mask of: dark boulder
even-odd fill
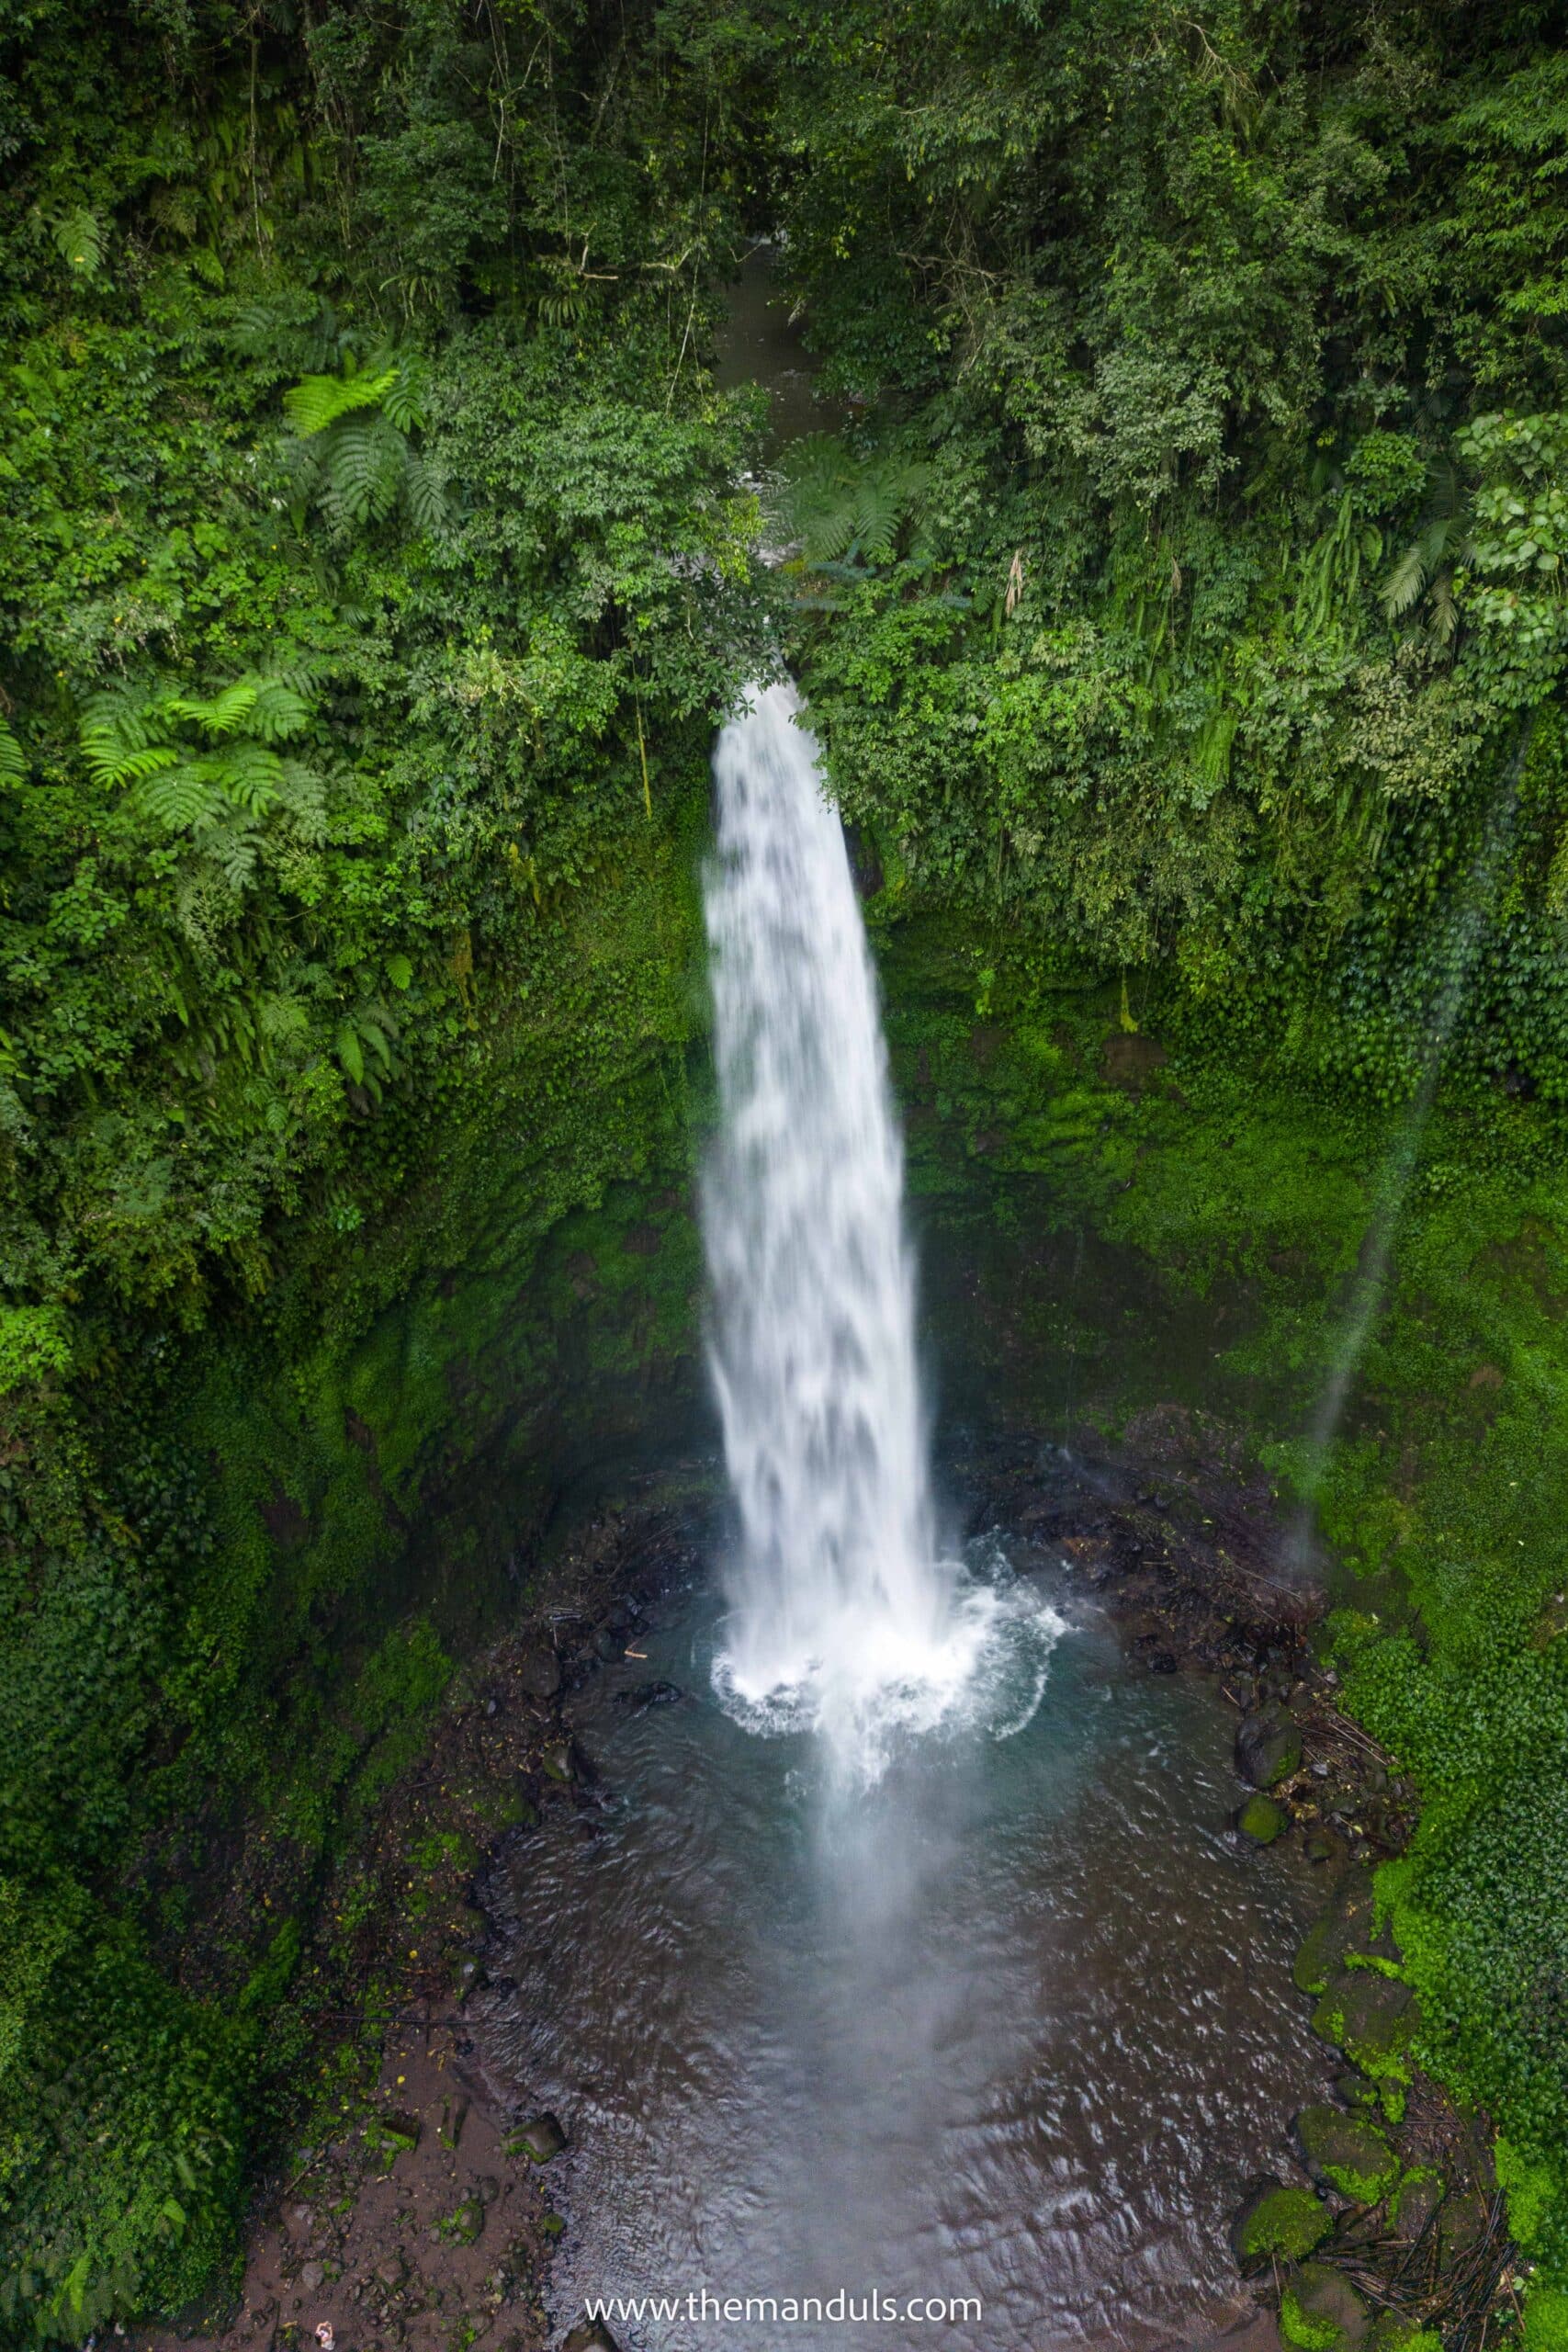
[[[1271,1703],[1241,1719],[1236,1736],[1236,1762],[1240,1776],[1257,1789],[1267,1790],[1292,1775],[1303,1760],[1301,1730],[1283,1706]]]

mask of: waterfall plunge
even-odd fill
[[[705,885],[721,1122],[704,1184],[704,1227],[713,1294],[712,1363],[741,1540],[728,1576],[728,1645],[715,1673],[727,1704],[757,1730],[818,1728],[841,1768],[874,1779],[896,1728],[928,1729],[950,1713],[971,1683],[1002,1605],[996,1589],[969,1584],[936,1544],[915,1343],[913,1272],[902,1222],[902,1149],[889,1090],[875,982],[839,819],[825,799],[813,738],[795,723],[793,688],[761,689],[721,734],[716,754],[718,849]]]

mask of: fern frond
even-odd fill
[[[183,696],[171,697],[161,707],[167,716],[196,725],[208,736],[220,739],[234,734],[253,718],[261,682],[248,673],[236,680],[208,702]]]
[[[62,216],[55,222],[52,232],[55,247],[73,273],[85,278],[96,277],[101,263],[103,251],[103,230],[96,213],[90,208],[81,207]]]
[[[1451,575],[1446,571],[1434,582],[1429,628],[1435,641],[1445,648],[1452,642],[1459,627],[1459,609],[1454,596]]]
[[[428,384],[428,372],[423,361],[417,358],[403,358],[390,371],[392,380],[380,400],[383,411],[393,424],[405,434],[422,428],[426,421]]]
[[[341,420],[326,450],[327,502],[331,513],[357,522],[384,520],[395,505],[406,459],[406,442],[380,415],[359,415]]]
[[[279,675],[258,680],[251,721],[252,730],[267,744],[288,740],[302,731],[310,723],[311,712],[303,694]]]
[[[278,804],[287,813],[298,836],[312,845],[319,844],[326,836],[326,797],[322,778],[314,771],[297,760],[281,761],[276,795]]]
[[[410,453],[406,458],[403,476],[403,492],[410,517],[417,529],[435,537],[446,534],[449,520],[444,487],[434,470],[422,457]]]
[[[229,801],[254,816],[261,814],[278,798],[282,775],[282,763],[277,753],[264,743],[249,738],[240,741],[211,763],[212,779]]]
[[[27,763],[21,744],[9,726],[4,719],[0,719],[0,786],[19,785],[26,778]]]
[[[151,742],[143,715],[122,708],[106,712],[100,707],[96,713],[91,707],[81,725],[79,740],[94,782],[106,790],[141,781],[179,762],[182,755],[175,744]]]
[[[1390,621],[1402,617],[1413,608],[1424,592],[1430,575],[1423,539],[1417,539],[1407,547],[1396,560],[1384,581],[1382,593],[1385,616]]]
[[[347,1075],[355,1083],[362,1083],[365,1076],[364,1058],[357,1034],[351,1023],[344,1021],[338,1028],[335,1042],[337,1058]]]
[[[137,806],[168,831],[175,831],[212,825],[223,807],[222,796],[209,772],[209,763],[202,759],[169,767],[140,784],[136,797]]]
[[[236,894],[242,893],[254,876],[257,861],[257,837],[253,827],[243,822],[231,822],[211,828],[204,832],[201,845]]]
[[[289,424],[302,439],[317,435],[353,412],[378,407],[397,384],[400,371],[396,367],[376,372],[367,371],[350,376],[310,375],[285,393],[283,406]]]

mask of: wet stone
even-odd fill
[[[545,1772],[554,1781],[563,1783],[570,1782],[573,1776],[573,1758],[570,1741],[559,1741],[547,1746],[542,1753],[541,1760]]]
[[[562,1678],[559,1661],[554,1650],[541,1645],[525,1652],[518,1667],[517,1677],[519,1687],[526,1695],[544,1701],[553,1698],[559,1691]]]
[[[547,2164],[567,2145],[566,2133],[553,2113],[544,2112],[519,2127],[509,2135],[503,2144],[507,2154],[515,2156],[525,2156],[536,2164]]]
[[[1400,2162],[1380,2127],[1362,2117],[1349,2115],[1327,2104],[1305,2108],[1296,2117],[1294,2130],[1309,2173],[1355,2203],[1372,2204],[1387,2194],[1399,2178]]]
[[[1346,1969],[1330,1981],[1313,2016],[1314,2030],[1371,2074],[1386,2073],[1411,2039],[1417,2018],[1410,1985],[1371,1968]]]
[[[1281,2302],[1280,2331],[1287,2344],[1304,2348],[1303,2352],[1351,2352],[1364,2343],[1370,2325],[1370,2314],[1363,2300],[1344,2274],[1322,2263],[1303,2263],[1287,2283]]]
[[[1236,1762],[1241,1777],[1257,1789],[1268,1790],[1298,1770],[1302,1756],[1301,1731],[1283,1707],[1272,1703],[1243,1718],[1236,1735]]]
[[[299,2283],[307,2293],[316,2293],[325,2281],[325,2266],[321,2261],[313,2259],[302,2264],[299,2274]]]
[[[1445,2201],[1438,2224],[1442,2257],[1445,2263],[1452,2262],[1471,2251],[1484,2233],[1490,2218],[1486,2200],[1479,2191],[1472,2190]]]
[[[603,2322],[594,2322],[575,2327],[566,2337],[561,2352],[621,2352],[618,2344]]]
[[[1445,2198],[1446,2185],[1441,2175],[1428,2168],[1411,2174],[1400,2186],[1389,2205],[1390,2224],[1394,2235],[1404,2244],[1413,2245],[1422,2237]]]

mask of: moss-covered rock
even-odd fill
[[[1344,2274],[1322,2263],[1303,2263],[1288,2282],[1281,2300],[1280,2332],[1286,2343],[1303,2352],[1351,2352],[1365,2343],[1370,2325],[1367,2305]]]
[[[1410,1985],[1372,1965],[1342,1969],[1330,1981],[1314,2013],[1313,2028],[1323,2039],[1342,2051],[1362,2073],[1378,2082],[1407,2083],[1410,2075],[1409,2047],[1418,2023],[1418,2013]]]
[[[1348,2115],[1327,2104],[1307,2107],[1296,2116],[1294,2129],[1303,2159],[1312,2175],[1356,2203],[1373,2204],[1393,2190],[1400,2176],[1400,2161],[1382,2130],[1364,2117]]]
[[[1270,1789],[1299,1769],[1302,1758],[1302,1741],[1300,1728],[1284,1707],[1272,1703],[1243,1718],[1236,1735],[1236,1762],[1241,1777],[1259,1791]]]
[[[1286,2186],[1271,2176],[1254,2184],[1233,2221],[1229,2236],[1239,2266],[1246,2271],[1275,2256],[1290,2261],[1300,2261],[1314,2250],[1332,2227],[1332,2219],[1319,2197],[1312,2190]]]
[[[1395,1957],[1393,1942],[1378,1937],[1371,1874],[1359,1869],[1347,1872],[1321,1917],[1314,1923],[1299,1949],[1292,1971],[1299,1991],[1314,1996],[1322,1996],[1353,1953]]]
[[[1239,1811],[1236,1826],[1242,1836],[1257,1845],[1265,1846],[1274,1841],[1287,1828],[1289,1816],[1280,1805],[1265,1793],[1259,1792],[1253,1794]]]
[[[1365,2341],[1364,2352],[1442,2352],[1442,2342],[1438,2335],[1393,2312],[1385,2312],[1376,2321]]]

